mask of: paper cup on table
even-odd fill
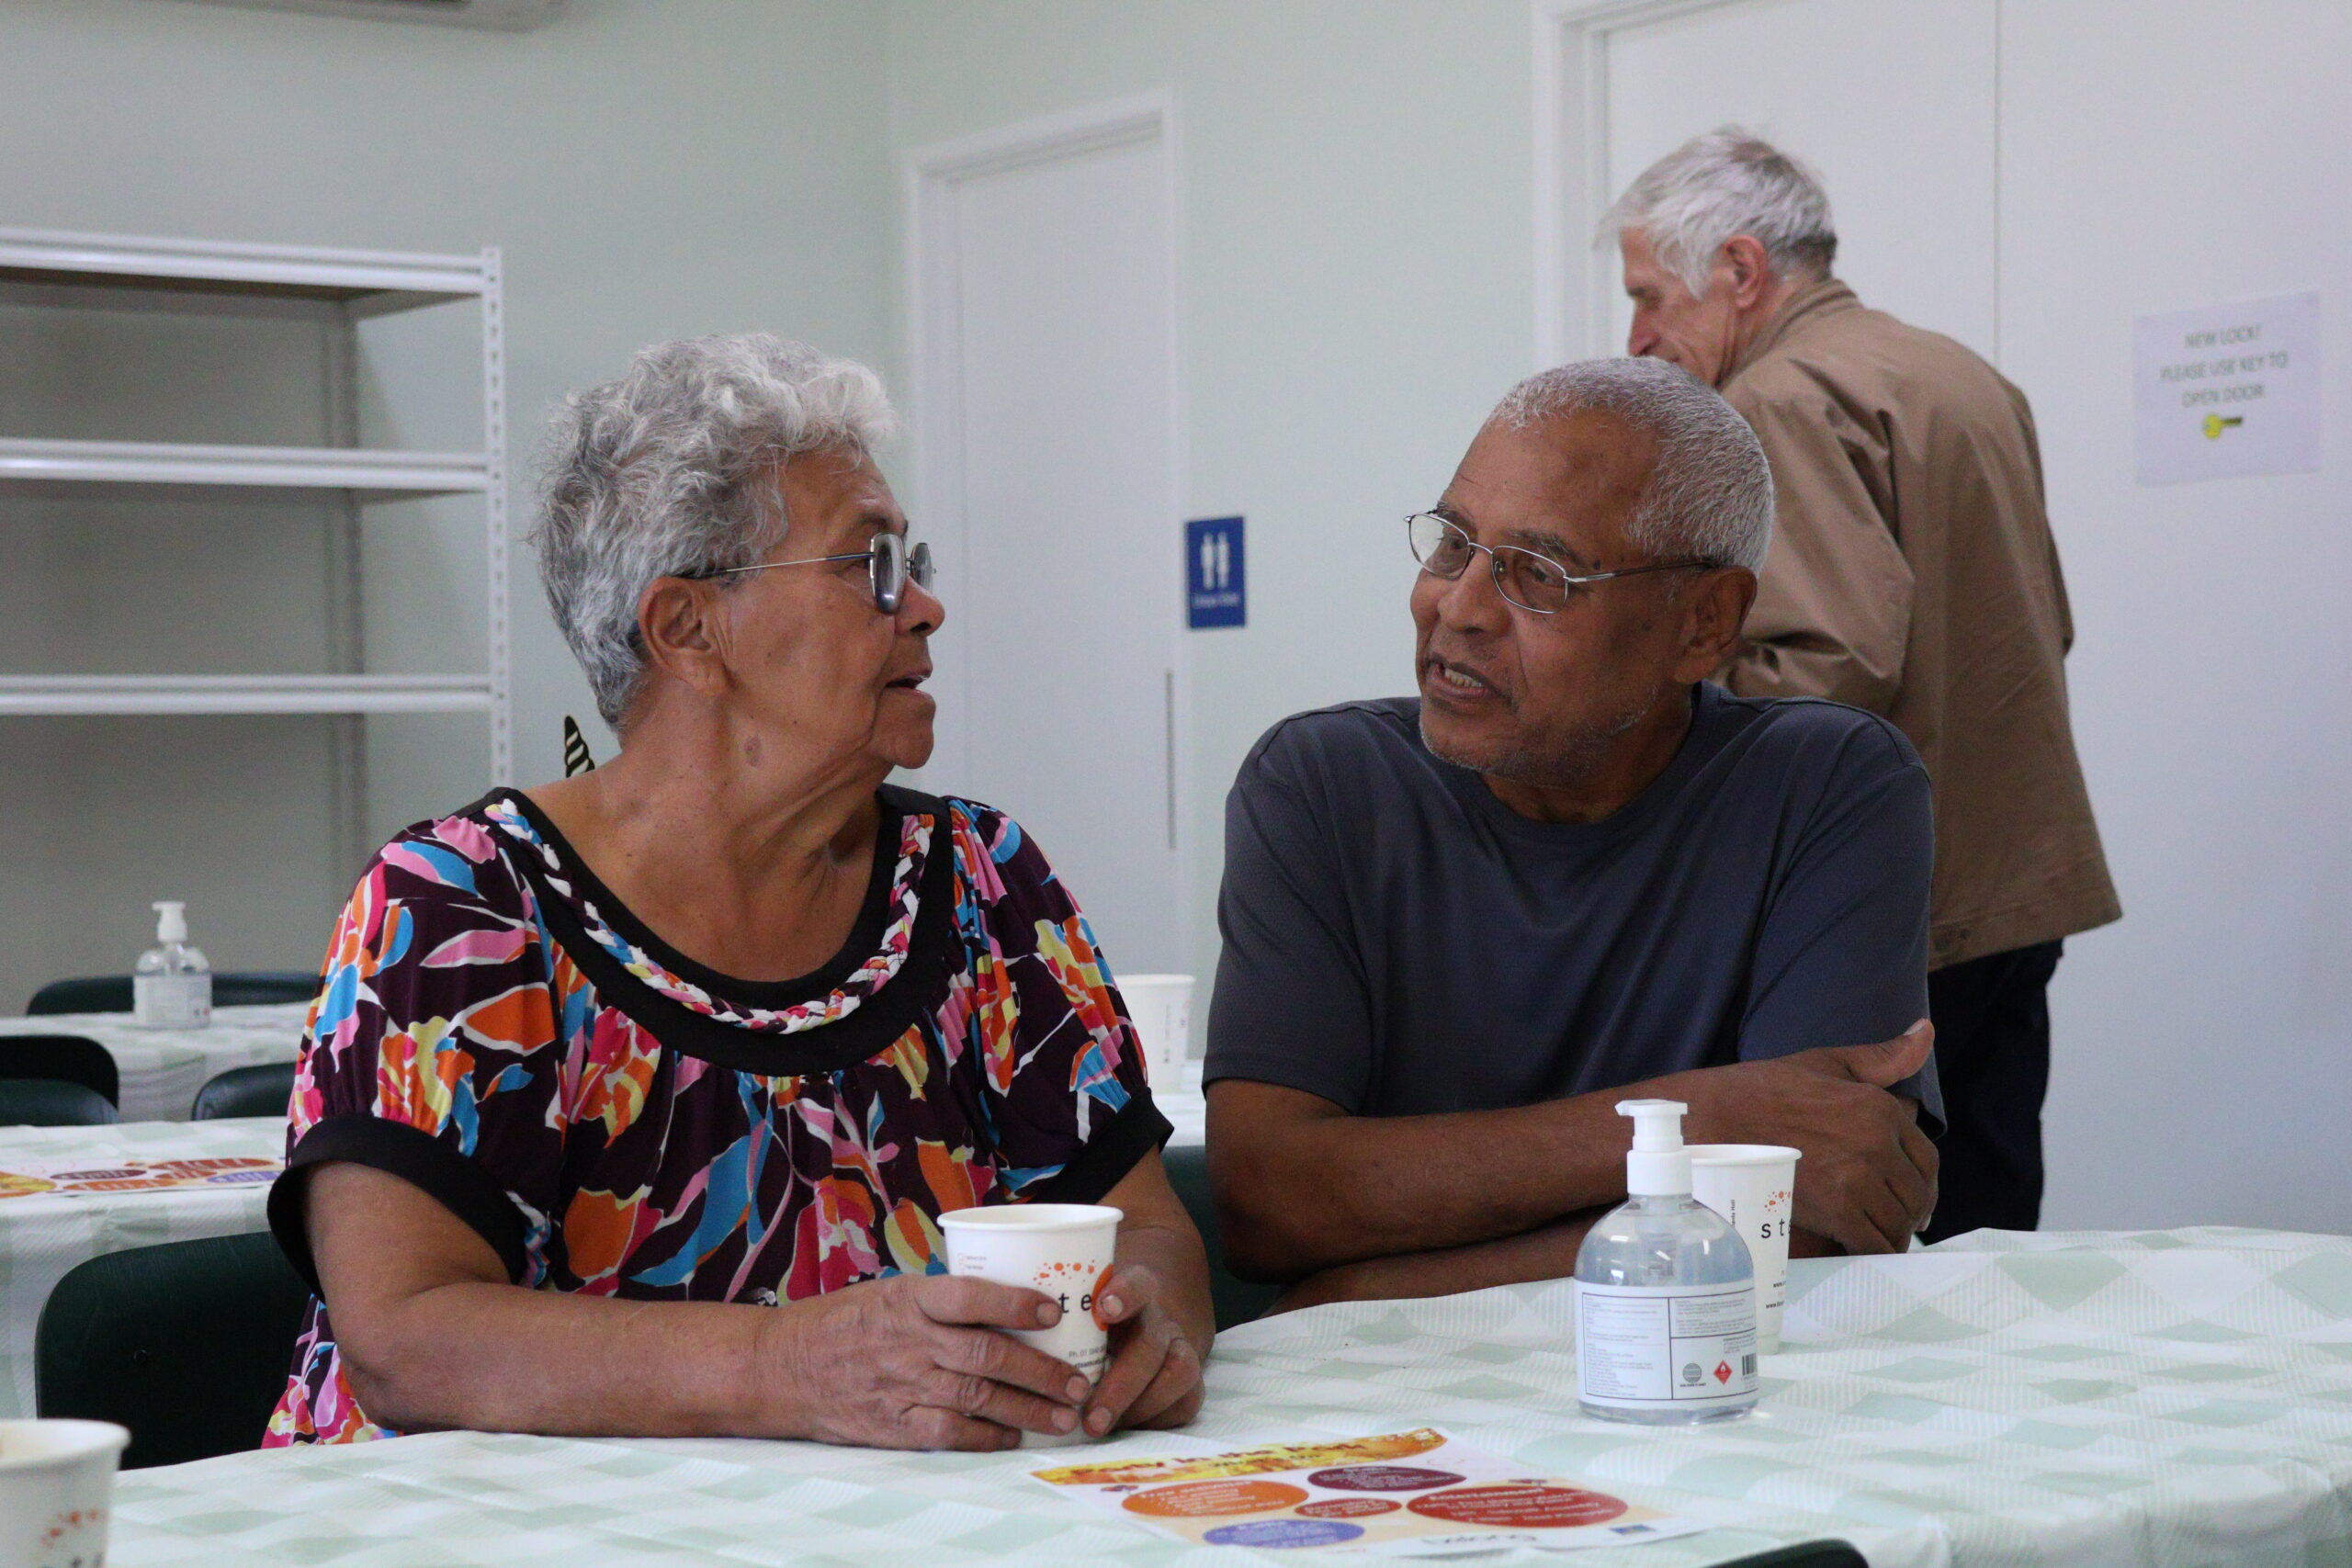
[[[1113,1268],[1121,1210],[1104,1205],[1032,1203],[978,1207],[942,1214],[950,1274],[1035,1290],[1059,1302],[1063,1314],[1054,1328],[1012,1332],[1012,1337],[1069,1364],[1091,1382],[1100,1382],[1107,1362],[1107,1332],[1099,1314],[1098,1296]],[[1062,1438],[1024,1432],[1024,1446],[1057,1446],[1091,1440],[1081,1427]]]
[[[1191,975],[1158,974],[1125,976],[1116,983],[1143,1045],[1148,1076],[1156,1089],[1170,1089],[1179,1082],[1190,1052],[1190,1008],[1196,979]]]
[[[1726,1220],[1746,1243],[1754,1263],[1759,1353],[1778,1350],[1786,1295],[1795,1168],[1802,1151],[1787,1146],[1740,1145],[1690,1145],[1694,1198]]]
[[[102,1421],[54,1420],[0,1420],[0,1568],[62,1568],[103,1562],[106,1552],[112,1492],[119,1458],[131,1435],[121,1427]]]

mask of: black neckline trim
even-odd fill
[[[520,790],[502,787],[482,797],[481,806],[503,802],[512,806],[552,848],[578,897],[591,903],[610,929],[673,975],[719,1000],[775,1010],[829,996],[878,952],[891,907],[904,814],[887,795],[876,795],[880,808],[868,881],[856,920],[846,941],[824,964],[808,974],[779,981],[752,981],[727,975],[690,959],[650,930],[604,883],[543,810]],[[938,848],[939,831],[934,829],[933,848]]]
[[[636,976],[586,931],[571,900],[555,891],[538,854],[519,844],[510,859],[533,889],[540,918],[554,939],[605,1002],[648,1031],[662,1046],[729,1067],[772,1077],[793,1077],[838,1071],[866,1060],[888,1048],[927,1011],[936,1011],[963,957],[956,922],[956,860],[950,808],[944,800],[885,784],[879,792],[888,809],[932,817],[934,825],[917,894],[919,906],[908,953],[896,974],[842,1019],[786,1034],[727,1023],[671,998]]]

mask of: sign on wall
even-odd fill
[[[1184,524],[1188,621],[1192,629],[1242,626],[1246,625],[1246,584],[1243,516],[1192,520]]]
[[[2143,485],[2239,476],[2316,471],[2321,466],[2319,296],[2315,292],[2140,318],[2136,324],[2137,470]]]

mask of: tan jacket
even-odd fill
[[[1965,346],[1863,307],[1847,286],[1830,279],[1794,295],[1735,365],[1723,394],[1756,428],[1774,474],[1779,515],[1742,655],[1717,676],[1742,695],[1821,695],[1885,715],[1913,740],[1934,783],[1937,818],[1929,966],[1936,968],[2076,933],[2120,918],[2071,733],[2063,660],[2074,635],[2061,569],[2044,507],[2041,465],[2026,398]]]

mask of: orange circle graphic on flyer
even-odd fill
[[[1305,1489],[1284,1483],[1266,1481],[1229,1480],[1182,1483],[1146,1491],[1125,1498],[1124,1508],[1144,1515],[1171,1517],[1200,1517],[1267,1512],[1304,1502],[1310,1495]]]
[[[1348,1497],[1329,1499],[1299,1505],[1295,1511],[1302,1517],[1312,1518],[1340,1518],[1359,1517],[1398,1511],[1403,1506],[1393,1500],[1372,1497]]]
[[[1465,1525],[1530,1529],[1564,1529],[1600,1524],[1626,1513],[1629,1505],[1612,1496],[1569,1487],[1513,1483],[1457,1488],[1416,1498],[1408,1505],[1410,1510],[1426,1517]]]

